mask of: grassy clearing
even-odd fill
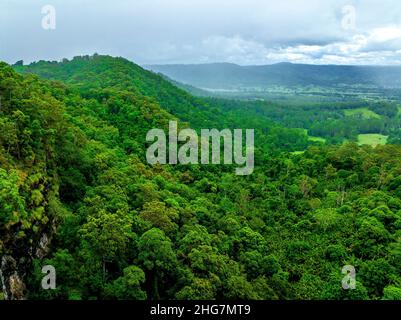
[[[324,138],[312,136],[310,136],[309,135],[308,140],[315,142],[326,143],[326,139]]]
[[[360,115],[365,119],[378,119],[382,117],[376,113],[372,111],[367,108],[359,108],[357,109],[348,109],[344,110],[344,112],[345,116],[349,116]]]
[[[309,136],[308,131],[307,129],[302,129],[304,128],[300,129],[308,136],[308,140],[313,142],[326,143],[326,139],[321,137],[311,136]]]
[[[304,151],[295,151],[290,153],[293,155],[300,155],[306,152]]]
[[[374,147],[378,145],[384,145],[387,143],[388,137],[380,134],[361,134],[359,135],[358,136],[358,144],[361,145],[370,145]]]

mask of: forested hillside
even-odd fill
[[[16,66],[15,69],[24,73],[34,73],[44,78],[66,82],[76,89],[83,97],[101,99],[93,95],[101,89],[103,92],[120,91],[135,93],[146,97],[154,101],[171,114],[185,122],[190,122],[191,128],[198,130],[204,128],[254,128],[258,133],[256,137],[260,141],[256,143],[267,151],[282,149],[289,151],[295,151],[302,150],[309,145],[313,145],[304,132],[290,126],[282,125],[268,117],[261,117],[258,110],[241,105],[237,106],[235,103],[225,100],[216,101],[212,99],[196,98],[167,81],[161,76],[145,70],[126,59],[95,55],[91,56],[77,57],[70,61],[66,60],[62,63],[42,61],[25,66]],[[113,100],[114,108],[119,108]]]
[[[210,99],[195,98],[160,77],[124,59],[96,55],[58,62],[41,62],[26,66],[15,66],[18,73],[4,63],[0,64],[0,249],[4,298],[57,299],[401,299],[401,146],[389,145],[374,148],[350,143],[336,146],[313,142],[301,129],[285,129],[276,119]],[[150,128],[166,128],[170,119],[179,119],[181,127],[206,128],[256,128],[256,168],[251,176],[236,176],[229,166],[147,165],[145,158],[145,135]],[[53,265],[57,271],[57,290],[41,290],[42,265]],[[355,290],[342,290],[343,265],[355,265],[358,281]],[[289,153],[296,150],[306,150],[300,154]]]

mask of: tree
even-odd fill
[[[125,268],[123,272],[123,276],[115,280],[110,284],[107,285],[105,289],[105,295],[108,299],[129,300],[131,299],[136,300],[145,300],[147,296],[145,292],[141,288],[141,284],[145,282],[145,273],[139,267],[135,266],[130,266]]]
[[[347,290],[343,289],[342,284],[342,280],[344,276],[340,273],[335,272],[330,275],[329,279],[323,286],[322,292],[320,298],[324,300],[365,300],[369,298],[367,290],[361,282],[357,280],[355,284],[355,289],[351,289]]]
[[[382,299],[383,300],[401,300],[401,288],[392,285],[384,288],[384,293]]]
[[[186,286],[176,293],[176,298],[180,300],[211,300],[215,298],[216,294],[215,289],[210,280],[201,278],[194,278],[191,283],[191,284]]]
[[[95,254],[97,256],[101,258],[103,267],[103,271],[104,277],[106,272],[106,262],[111,261],[120,253],[124,252],[131,237],[133,236],[131,232],[132,218],[127,214],[123,212],[118,212],[114,214],[110,213],[105,210],[101,210],[95,215],[91,215],[87,217],[87,222],[81,227],[80,232],[83,240],[87,242],[90,248]]]
[[[390,241],[391,237],[389,233],[385,228],[382,223],[373,217],[363,217],[361,219],[359,228],[356,235],[357,239],[355,242],[356,252],[362,257],[371,258],[375,257],[381,253],[384,246]]]
[[[367,261],[363,263],[358,274],[360,276],[361,280],[368,291],[369,295],[374,298],[380,298],[383,294],[383,290],[386,286],[391,284],[392,280],[395,278],[395,271],[393,267],[386,260],[382,258],[383,259],[373,260]]]
[[[20,61],[15,62],[13,66],[18,67],[19,66],[23,66],[24,62],[23,60],[18,60]]]
[[[19,178],[16,171],[12,171],[9,173],[3,169],[0,168],[0,221],[1,225],[5,226],[9,222],[17,222],[27,217],[27,213],[25,209],[25,202],[19,193]]]
[[[172,248],[172,244],[169,238],[160,229],[154,228],[142,234],[138,242],[138,251],[139,249],[138,261],[141,262],[145,270],[147,270],[147,281],[150,285],[151,293],[151,297],[156,299],[159,298],[159,280],[162,279],[164,274],[173,270],[177,262],[175,253]]]
[[[156,201],[152,201],[144,204],[143,209],[140,214],[140,217],[144,220],[149,222],[152,226],[160,229],[167,233],[172,231],[176,229],[177,225],[173,221],[177,219],[178,215],[177,211],[173,208],[166,207],[165,202]]]

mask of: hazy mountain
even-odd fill
[[[215,63],[211,64],[202,64],[182,65],[178,64],[170,65],[151,65],[145,67],[155,72],[161,73],[177,81],[201,88],[214,89],[229,89],[263,87],[275,85],[284,86],[304,86],[311,85],[329,87],[347,85],[359,85],[381,87],[401,87],[401,67],[397,66],[351,66],[329,65],[314,65],[283,63],[269,65],[253,66],[240,66],[235,64],[225,63]]]

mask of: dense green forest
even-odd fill
[[[235,110],[242,112],[246,110],[247,114],[264,119],[269,119],[278,125],[287,128],[302,128],[306,130],[310,136],[323,138],[327,142],[331,144],[341,144],[345,141],[358,141],[358,135],[363,134],[380,134],[389,137],[392,143],[399,143],[401,136],[401,115],[399,112],[399,105],[394,101],[383,100],[381,101],[367,101],[360,99],[355,101],[341,102],[330,102],[324,101],[319,103],[313,102],[308,102],[301,105],[290,103],[286,104],[261,101],[228,100],[208,98],[212,101],[214,105],[220,105],[222,109],[231,112]]]
[[[401,299],[401,147],[398,143],[398,108],[390,103],[361,101],[334,105],[283,106],[263,101],[240,101],[194,97],[163,78],[124,59],[96,55],[55,62],[37,62],[28,66],[0,64],[0,250],[4,298],[57,299]],[[230,166],[175,165],[147,165],[145,157],[147,131],[152,128],[167,128],[170,119],[178,119],[181,127],[204,128],[255,128],[255,172],[248,176],[236,176]],[[57,271],[57,290],[41,290],[42,265],[53,265]],[[357,134],[378,133],[390,136],[388,145],[373,146],[356,144]],[[341,285],[343,265],[356,266],[356,290],[344,290]]]

